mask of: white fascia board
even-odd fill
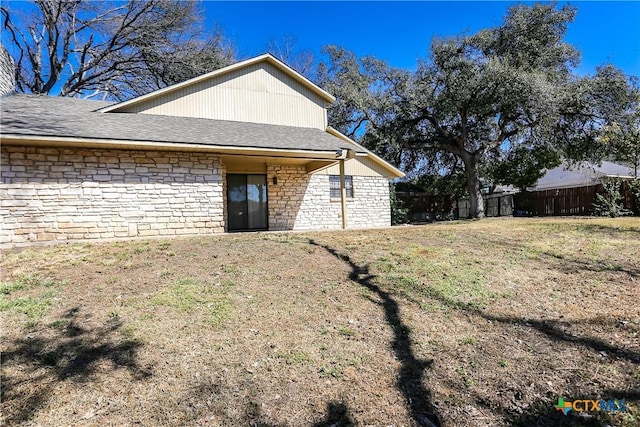
[[[26,145],[56,147],[76,147],[99,148],[162,150],[180,151],[179,150],[225,154],[295,158],[315,160],[335,160],[340,158],[342,153],[339,154],[335,151],[288,150],[253,147],[227,146],[220,146],[201,144],[124,140],[95,139],[87,138],[60,137],[29,135],[3,134],[0,140],[1,144],[12,145]]]
[[[327,132],[354,145],[364,151],[364,153],[356,153],[357,156],[368,157],[370,158],[380,165],[385,169],[390,172],[393,178],[401,178],[405,176],[405,173],[400,170],[372,152],[343,134],[331,127],[327,127]]]

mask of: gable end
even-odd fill
[[[103,109],[102,112],[115,112],[149,114],[183,117],[189,117],[314,128],[323,130],[327,129],[327,119],[326,108],[334,99],[333,97],[270,55],[263,56],[239,63],[164,89]]]

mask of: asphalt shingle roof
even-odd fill
[[[342,148],[350,148],[358,152],[365,152],[362,148],[345,141],[319,129],[182,117],[125,113],[104,113],[97,111],[111,103],[91,100],[19,94],[13,94],[0,98],[0,134],[5,135],[70,137],[79,138],[167,143],[204,144],[214,146],[319,151],[336,151]]]
[[[531,190],[536,191],[551,189],[578,187],[598,184],[603,177],[634,177],[634,171],[630,167],[602,160],[601,164],[582,164],[572,166],[568,164],[564,164],[555,168],[548,170],[543,177],[542,176]]]

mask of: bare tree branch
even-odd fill
[[[309,50],[302,50],[297,48],[297,40],[295,36],[291,35],[286,35],[280,40],[270,40],[267,44],[267,52],[271,54],[307,78],[314,80],[312,73],[315,60],[313,53]]]
[[[227,65],[233,61],[234,53],[218,28],[208,36],[202,37],[197,3],[174,0],[129,0],[125,3],[95,2],[87,0],[37,0],[30,11],[31,15],[16,21],[12,10],[4,5],[0,8],[7,49],[15,58],[17,87],[19,91],[67,96],[93,96],[97,93],[104,94],[110,99],[121,100],[185,80]]]

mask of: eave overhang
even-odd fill
[[[139,150],[179,151],[213,153],[223,155],[234,155],[279,158],[304,159],[310,162],[317,161],[325,161],[334,162],[345,156],[347,150],[327,151],[303,150],[290,150],[250,147],[226,146],[173,142],[140,141],[63,137],[8,134],[1,134],[0,141],[3,145],[14,145],[67,148],[91,148]]]
[[[327,130],[328,133],[349,143],[354,145],[362,150],[361,152],[357,152],[357,157],[367,157],[371,159],[385,170],[388,172],[390,178],[401,178],[405,176],[405,173],[400,170],[372,152],[368,150],[364,147],[338,131],[331,127],[328,127]]]

